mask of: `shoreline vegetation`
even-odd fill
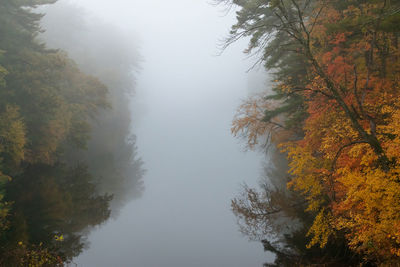
[[[353,0],[349,1],[328,0],[220,0],[216,2],[236,9],[237,24],[233,25],[226,46],[242,38],[250,38],[246,53],[259,55],[259,64],[263,64],[273,79],[273,87],[264,93],[248,98],[239,108],[232,127],[232,134],[244,140],[250,149],[269,147],[271,162],[266,169],[265,179],[258,189],[244,187],[241,195],[232,200],[232,209],[238,220],[241,231],[251,239],[261,241],[265,249],[277,255],[274,263],[266,263],[265,266],[394,266],[400,265],[400,110],[400,51],[399,47],[400,25],[400,1]]]
[[[117,216],[119,209],[132,198],[139,197],[143,187],[143,163],[137,154],[136,138],[131,131],[129,100],[134,89],[133,71],[137,68],[139,59],[135,50],[121,50],[124,40],[110,27],[95,39],[80,43],[80,48],[89,50],[109,34],[114,34],[113,43],[108,42],[108,48],[113,47],[122,54],[113,61],[108,61],[109,53],[104,47],[96,46],[101,57],[91,59],[89,53],[78,55],[72,48],[72,36],[55,36],[61,31],[56,29],[69,22],[57,20],[57,8],[65,8],[64,15],[70,15],[76,8],[67,5],[62,7],[57,6],[56,1],[6,0],[0,3],[0,187],[0,266],[63,266],[69,263],[88,246],[87,236],[92,228],[105,222],[111,215]],[[48,46],[53,37],[65,46]],[[53,28],[43,34],[42,20]],[[90,30],[83,22],[75,31]],[[38,11],[42,6],[49,16],[44,18]],[[69,18],[84,20],[75,14]],[[106,69],[115,69],[117,73],[109,73]],[[78,38],[81,33],[76,32],[74,37]],[[124,67],[123,71],[116,66]]]

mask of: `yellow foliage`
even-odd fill
[[[314,12],[305,18],[303,27],[295,27],[296,23],[287,22],[288,31],[292,30],[293,41],[298,43],[301,48],[295,51],[307,58],[311,67],[307,68],[306,85],[300,83],[297,93],[301,95],[306,103],[308,116],[303,125],[304,136],[300,136],[298,141],[280,142],[280,148],[288,155],[291,178],[288,187],[303,194],[308,203],[307,211],[315,216],[308,234],[311,238],[310,247],[316,245],[323,247],[337,233],[345,233],[349,246],[356,251],[373,261],[387,264],[400,263],[400,79],[400,52],[396,25],[392,25],[395,18],[384,12],[398,10],[390,1],[365,1],[354,6],[344,1],[317,1],[315,6],[321,13]],[[268,103],[262,97],[245,103],[241,107],[233,125],[232,134],[245,134],[250,148],[258,144],[258,138],[272,131],[271,123],[262,120],[265,111],[273,109],[270,105],[280,103]],[[276,81],[281,91],[290,97],[292,83],[286,83],[292,79],[286,78]],[[288,19],[285,15],[282,20]]]
[[[400,247],[400,174],[400,166],[394,167],[389,172],[385,172],[378,168],[365,167],[361,170],[351,170],[343,171],[343,175],[338,178],[338,182],[342,184],[346,191],[346,195],[337,206],[335,210],[335,224],[338,231],[343,229],[348,232],[347,236],[350,247],[360,252],[370,255],[375,255],[375,257],[390,259],[393,254],[397,254]]]
[[[309,230],[310,231],[306,234],[312,236],[312,238],[310,242],[307,246],[307,248],[311,248],[313,246],[317,244],[322,248],[326,245],[329,239],[334,233],[333,222],[333,218],[331,213],[325,209],[322,209],[317,215],[314,220],[312,225]]]

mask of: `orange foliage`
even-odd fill
[[[309,82],[306,89],[296,93],[302,94],[308,105],[308,117],[303,124],[304,136],[301,140],[285,142],[281,139],[276,141],[288,155],[291,174],[293,178],[287,186],[303,193],[308,203],[308,210],[316,215],[309,232],[311,239],[309,246],[319,244],[322,248],[339,230],[345,233],[349,246],[369,259],[387,264],[400,261],[400,85],[400,50],[397,45],[399,37],[392,31],[383,29],[381,25],[387,8],[386,1],[366,1],[356,7],[351,5],[340,12],[335,4],[339,5],[341,1],[319,1],[305,27],[293,29],[293,34],[304,49],[300,51],[310,62],[311,66],[308,71]],[[258,137],[277,130],[269,123],[262,121],[263,112],[280,103],[267,103],[262,98],[249,101],[242,105],[239,115],[235,118],[232,130],[233,134],[244,133],[247,137],[251,148],[258,143]],[[289,93],[297,89],[280,84]],[[302,35],[296,33],[303,29]]]
[[[293,180],[288,184],[292,188],[302,192],[308,201],[308,209],[317,214],[309,233],[312,237],[310,246],[318,243],[322,246],[338,231],[345,231],[350,247],[370,258],[388,263],[399,260],[400,251],[400,121],[399,50],[392,40],[399,38],[392,33],[381,31],[374,25],[361,25],[362,34],[336,30],[336,34],[329,33],[329,24],[334,23],[339,24],[345,20],[352,20],[347,16],[358,14],[353,20],[361,20],[363,16],[373,16],[375,9],[383,8],[381,3],[375,3],[362,5],[358,8],[351,6],[340,14],[331,6],[327,6],[319,22],[319,30],[314,32],[312,44],[325,44],[322,48],[310,47],[313,52],[309,57],[315,59],[315,63],[310,71],[309,91],[304,93],[309,103],[309,115],[304,126],[305,135],[302,140],[281,144],[282,149],[288,153]],[[388,160],[384,165],[381,160]]]
[[[250,149],[254,149],[257,144],[262,146],[267,145],[269,141],[279,142],[279,140],[285,139],[289,134],[281,124],[282,122],[281,118],[275,118],[268,122],[263,120],[264,116],[264,111],[275,108],[277,107],[278,103],[266,100],[262,96],[252,97],[244,101],[240,107],[232,123],[231,133],[237,137],[239,136],[247,139],[247,145]]]

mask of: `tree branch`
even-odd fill
[[[340,155],[345,148],[352,146],[352,145],[365,143],[368,144],[368,142],[366,141],[355,141],[351,142],[341,147],[336,154],[331,166],[331,171],[333,171],[336,167],[337,160],[339,159]]]

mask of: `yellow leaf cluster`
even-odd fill
[[[387,172],[377,168],[366,167],[361,170],[346,170],[338,179],[345,189],[346,193],[344,197],[335,210],[335,224],[338,230],[344,229],[349,233],[347,236],[350,246],[359,252],[377,257],[390,259],[392,255],[400,246],[400,182],[400,167],[394,168]]]

